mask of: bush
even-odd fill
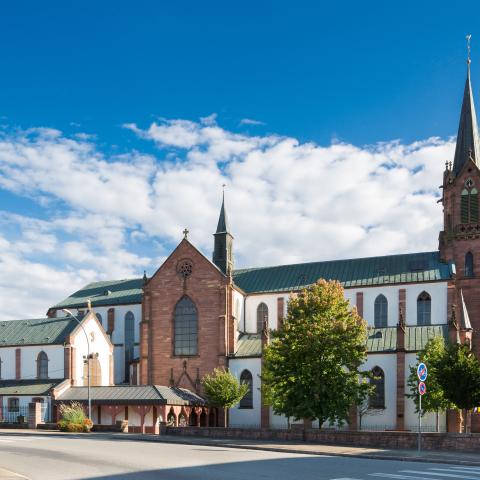
[[[89,432],[93,426],[93,422],[88,418],[86,416],[82,404],[76,402],[69,404],[62,404],[59,408],[61,419],[57,425],[60,431],[75,433],[84,432]]]

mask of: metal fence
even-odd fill
[[[0,405],[0,423],[20,423],[28,421],[28,405],[23,405],[15,407],[10,409],[7,403],[3,405]],[[50,419],[50,408],[48,403],[41,403],[41,420],[44,422],[48,422]]]

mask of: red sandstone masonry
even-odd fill
[[[281,329],[283,325],[284,317],[284,297],[278,297],[277,300],[277,329]]]
[[[21,349],[19,348],[18,347],[15,351],[15,377],[17,380],[21,379]]]
[[[141,356],[140,363],[142,384],[149,383],[164,385],[169,385],[173,374],[173,380],[176,385],[195,390],[197,379],[210,372],[216,367],[226,366],[226,354],[228,350],[228,333],[233,330],[233,325],[226,326],[227,322],[233,322],[233,316],[229,304],[231,286],[227,277],[212,264],[195,248],[187,240],[183,240],[168,259],[144,286],[144,316],[141,329]],[[198,355],[189,357],[185,356],[175,356],[173,350],[173,319],[175,306],[184,295],[188,295],[196,305],[198,314]],[[191,276],[184,280],[178,272],[178,263],[187,259],[192,262],[193,268]],[[184,361],[186,361],[186,369],[184,372]]]
[[[166,427],[167,435],[198,437],[257,440],[270,440],[299,442],[303,440],[311,443],[365,447],[396,449],[416,449],[418,435],[413,432],[368,432],[334,431],[313,429],[301,430],[247,429],[236,428],[178,427]],[[480,434],[423,433],[422,438],[422,449],[427,450],[445,450],[463,452],[473,452],[477,453],[480,449]]]
[[[357,292],[356,295],[356,306],[358,314],[363,318],[363,309],[364,303],[363,292]]]

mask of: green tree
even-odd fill
[[[222,368],[215,368],[212,374],[207,374],[203,377],[201,382],[208,402],[211,406],[223,408],[224,412],[224,426],[227,426],[227,410],[239,403],[241,399],[245,396],[249,388],[248,384],[241,384],[231,372]]]
[[[417,363],[424,362],[427,366],[428,371],[427,388],[427,392],[422,398],[422,412],[436,412],[436,430],[439,431],[439,412],[453,407],[452,403],[445,398],[443,387],[439,380],[438,369],[442,362],[445,354],[445,340],[441,337],[434,337],[426,343],[424,350],[420,351],[417,356]],[[409,367],[410,372],[407,383],[410,393],[405,395],[414,401],[418,414],[419,404],[417,365]]]
[[[275,413],[296,419],[318,419],[320,426],[326,421],[342,424],[347,420],[350,406],[361,404],[371,388],[365,379],[369,374],[360,371],[360,367],[366,358],[367,325],[345,298],[343,289],[338,282],[321,280],[296,296],[292,296],[288,305],[288,311],[282,329],[271,332],[272,340],[265,350],[262,375],[263,389],[267,404],[271,405]]]
[[[437,376],[439,384],[443,390],[445,398],[459,409],[464,412],[464,429],[466,433],[466,416],[467,412],[480,405],[480,363],[468,346],[459,344],[448,344],[437,367]]]

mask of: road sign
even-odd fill
[[[424,382],[426,380],[427,376],[427,368],[425,364],[424,363],[420,363],[417,368],[417,373],[418,379],[422,382]]]
[[[422,397],[426,392],[426,385],[422,380],[420,383],[419,381],[418,388],[419,393]]]

